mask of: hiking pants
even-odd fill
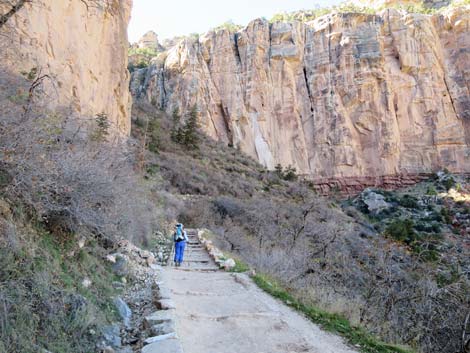
[[[181,263],[183,260],[186,241],[175,242],[175,254],[174,261],[177,262]]]

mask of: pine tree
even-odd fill
[[[107,138],[109,134],[110,123],[109,122],[108,117],[106,113],[101,113],[96,115],[95,120],[97,126],[95,130],[91,136],[92,140],[99,142],[103,142],[107,141]]]
[[[284,180],[290,181],[294,181],[298,179],[296,168],[295,168],[290,165],[285,169],[284,176],[283,175]]]
[[[191,109],[187,120],[184,126],[181,131],[181,143],[187,147],[198,148],[199,139],[198,132],[199,125],[198,120],[198,112],[197,107],[195,104]]]
[[[279,178],[283,178],[284,174],[283,172],[283,168],[281,164],[277,164],[275,167],[275,172],[278,176]]]
[[[148,144],[148,149],[154,153],[158,153],[161,147],[160,130],[160,125],[158,120],[156,119],[152,119],[148,124],[149,139]]]
[[[172,118],[173,124],[171,132],[171,139],[175,142],[180,143],[181,139],[181,131],[182,129],[180,125],[181,123],[181,117],[178,106],[173,109],[172,116]]]

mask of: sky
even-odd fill
[[[131,43],[138,41],[143,34],[150,30],[156,31],[160,39],[170,38],[175,36],[206,32],[210,29],[230,20],[237,24],[245,25],[250,21],[259,17],[269,18],[276,13],[286,11],[293,11],[303,9],[312,9],[318,6],[324,7],[339,4],[339,0],[328,1],[324,0],[240,0],[167,0],[163,1],[155,0],[134,0],[131,22],[129,26],[129,39]]]

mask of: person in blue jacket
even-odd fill
[[[178,223],[175,227],[176,229],[174,233],[175,250],[175,254],[174,258],[175,266],[181,266],[182,261],[183,263],[184,253],[185,247],[188,240],[187,234],[182,224]]]

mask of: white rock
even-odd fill
[[[115,263],[116,261],[116,259],[115,255],[107,255],[106,258],[106,260],[112,263]]]
[[[89,286],[93,283],[92,282],[87,276],[86,278],[84,278],[82,282],[82,286],[86,288],[91,287]]]
[[[149,344],[165,340],[170,339],[177,338],[177,337],[175,332],[172,332],[167,334],[151,337],[147,338],[144,342],[144,344]]]
[[[140,257],[145,259],[151,256],[151,255],[153,256],[149,251],[145,250],[141,250],[140,249],[139,254]]]
[[[235,267],[236,264],[234,260],[230,258],[225,261],[224,260],[223,266],[225,270],[229,270]]]
[[[81,238],[80,240],[79,238],[78,244],[79,248],[83,248],[84,247],[86,242],[86,238]]]

